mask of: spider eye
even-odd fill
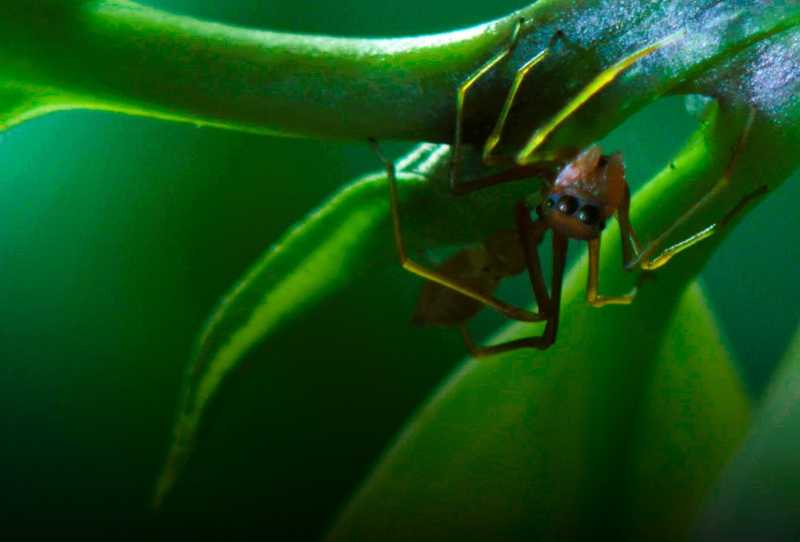
[[[571,215],[577,210],[578,204],[577,200],[573,196],[565,195],[559,199],[557,206],[558,211],[566,215]]]
[[[594,225],[598,222],[599,216],[599,212],[598,208],[592,205],[586,205],[578,211],[577,216],[578,220],[587,225]]]
[[[555,203],[555,198],[553,198],[552,197],[544,200],[544,206],[548,208],[550,208],[554,207]]]

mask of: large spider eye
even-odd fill
[[[587,225],[594,225],[598,222],[599,216],[599,211],[597,207],[592,205],[584,205],[578,212],[576,216],[581,222]]]
[[[565,195],[559,199],[557,206],[558,211],[566,215],[571,215],[577,210],[578,204],[577,200],[573,196]]]

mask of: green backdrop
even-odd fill
[[[407,416],[447,373],[464,348],[451,330],[415,329],[408,322],[420,283],[398,269],[381,269],[278,334],[254,353],[225,386],[207,420],[196,455],[177,491],[159,517],[147,511],[149,496],[167,444],[182,375],[195,335],[217,300],[279,234],[352,177],[379,166],[365,144],[281,139],[99,113],[73,112],[50,115],[0,135],[0,403],[0,523],[3,533],[118,534],[214,533],[237,538],[286,534],[317,537]],[[703,281],[752,393],[758,395],[800,320],[800,290],[797,280],[800,183],[795,178],[762,202],[724,243],[703,274]],[[400,3],[230,0],[164,0],[145,3],[165,9],[230,23],[280,30],[346,35],[390,36],[440,31],[483,21],[527,4],[523,1],[468,2],[411,0]],[[610,148],[625,151],[631,183],[636,187],[680,145],[694,123],[680,99],[670,99],[639,115],[611,137]],[[489,317],[480,321],[485,329],[495,324]],[[405,145],[387,146],[396,155]]]

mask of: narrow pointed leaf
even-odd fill
[[[222,301],[210,319],[199,339],[187,373],[172,442],[166,465],[156,488],[155,503],[158,507],[174,484],[191,450],[200,421],[211,399],[227,374],[236,367],[253,347],[331,292],[368,266],[373,257],[380,252],[380,240],[385,239],[386,191],[380,177],[357,182],[299,224],[267,252]]]
[[[301,221],[278,242],[269,248],[261,259],[225,297],[212,315],[200,336],[187,373],[171,446],[165,467],[156,487],[155,504],[159,505],[171,489],[191,451],[203,414],[228,373],[239,365],[251,349],[284,326],[375,267],[399,266],[391,235],[386,177],[381,174],[367,177],[347,187]],[[402,212],[430,213],[434,218],[421,228],[408,228],[410,246],[417,244],[421,238],[441,244],[471,241],[510,222],[505,197],[499,199],[497,189],[477,198],[461,198],[457,204],[444,207],[442,198],[450,199],[442,182],[447,167],[449,154],[446,146],[420,145],[398,164]],[[525,185],[514,188],[519,198],[529,190]],[[457,229],[450,227],[454,223],[467,225]]]

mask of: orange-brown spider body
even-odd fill
[[[677,254],[708,237],[726,225],[751,201],[765,192],[762,188],[747,196],[718,222],[671,246],[665,246],[673,232],[728,187],[734,165],[747,140],[756,112],[751,110],[724,174],[712,190],[678,217],[673,224],[642,250],[629,219],[630,195],[621,154],[603,155],[599,146],[592,146],[564,161],[563,151],[555,154],[555,161],[536,162],[535,151],[562,122],[636,63],[679,39],[682,34],[676,33],[632,53],[605,69],[546,123],[535,130],[528,142],[512,156],[493,156],[521,85],[530,72],[550,55],[556,39],[565,37],[558,31],[547,48],[518,69],[499,117],[483,148],[483,162],[488,165],[508,164],[507,170],[489,176],[464,182],[459,179],[462,145],[464,106],[468,91],[498,64],[511,56],[526,21],[521,19],[514,28],[508,44],[473,73],[459,86],[456,96],[456,119],[450,171],[450,190],[455,197],[503,183],[536,177],[545,179],[542,203],[532,210],[525,199],[516,203],[516,236],[506,236],[502,244],[492,237],[480,247],[461,251],[436,268],[419,264],[408,257],[401,232],[394,165],[381,155],[376,142],[372,142],[386,166],[395,241],[401,264],[405,269],[427,280],[413,320],[419,323],[458,326],[471,353],[477,357],[523,348],[546,349],[555,342],[558,329],[561,292],[569,239],[586,241],[588,245],[588,268],[587,301],[594,306],[631,303],[637,290],[623,296],[608,297],[599,294],[599,259],[601,236],[607,221],[613,216],[619,221],[624,269],[652,270],[662,266]],[[527,322],[547,322],[541,336],[518,339],[487,347],[476,347],[465,326],[482,306],[490,307],[511,319]],[[506,303],[492,296],[500,281],[527,269],[537,304],[535,312]],[[552,232],[552,268],[550,289],[546,287],[537,250],[547,230]]]
[[[616,214],[628,242],[624,243],[626,259],[633,256],[636,249],[630,245],[636,240],[627,218],[629,195],[621,154],[603,155],[599,146],[592,146],[572,159],[545,181],[541,204],[532,210],[525,202],[517,202],[517,229],[500,231],[489,237],[480,247],[461,250],[428,274],[413,319],[414,323],[459,327],[470,350],[477,357],[522,347],[547,348],[554,342],[557,334],[561,288],[569,238],[588,241],[590,249],[590,273],[588,297],[591,304],[629,303],[633,296],[606,298],[597,293],[597,257],[599,250],[599,239],[607,220]],[[486,305],[493,307],[512,319],[547,322],[543,335],[484,348],[475,346],[466,329],[467,323]],[[527,267],[539,312],[532,313],[507,305],[491,296],[504,278],[522,273]],[[552,231],[553,249],[553,266],[550,291],[546,287],[538,256],[538,247],[547,229]],[[517,169],[521,176],[529,176],[529,166]],[[539,216],[536,220],[531,219],[534,212]]]
[[[599,146],[592,146],[564,167],[558,175],[553,184],[544,195],[544,200],[539,209],[539,214],[553,230],[569,238],[584,240],[590,240],[599,237],[607,221],[615,212],[620,205],[628,190],[624,174],[624,167],[620,153],[604,157]]]
[[[525,269],[525,259],[518,232],[514,230],[501,230],[489,238],[480,246],[459,251],[437,267],[437,271],[458,281],[488,296],[492,295],[504,279],[522,273]],[[428,281],[423,286],[412,320],[417,325],[428,325],[460,326],[472,319],[484,306],[481,302],[434,282]]]

